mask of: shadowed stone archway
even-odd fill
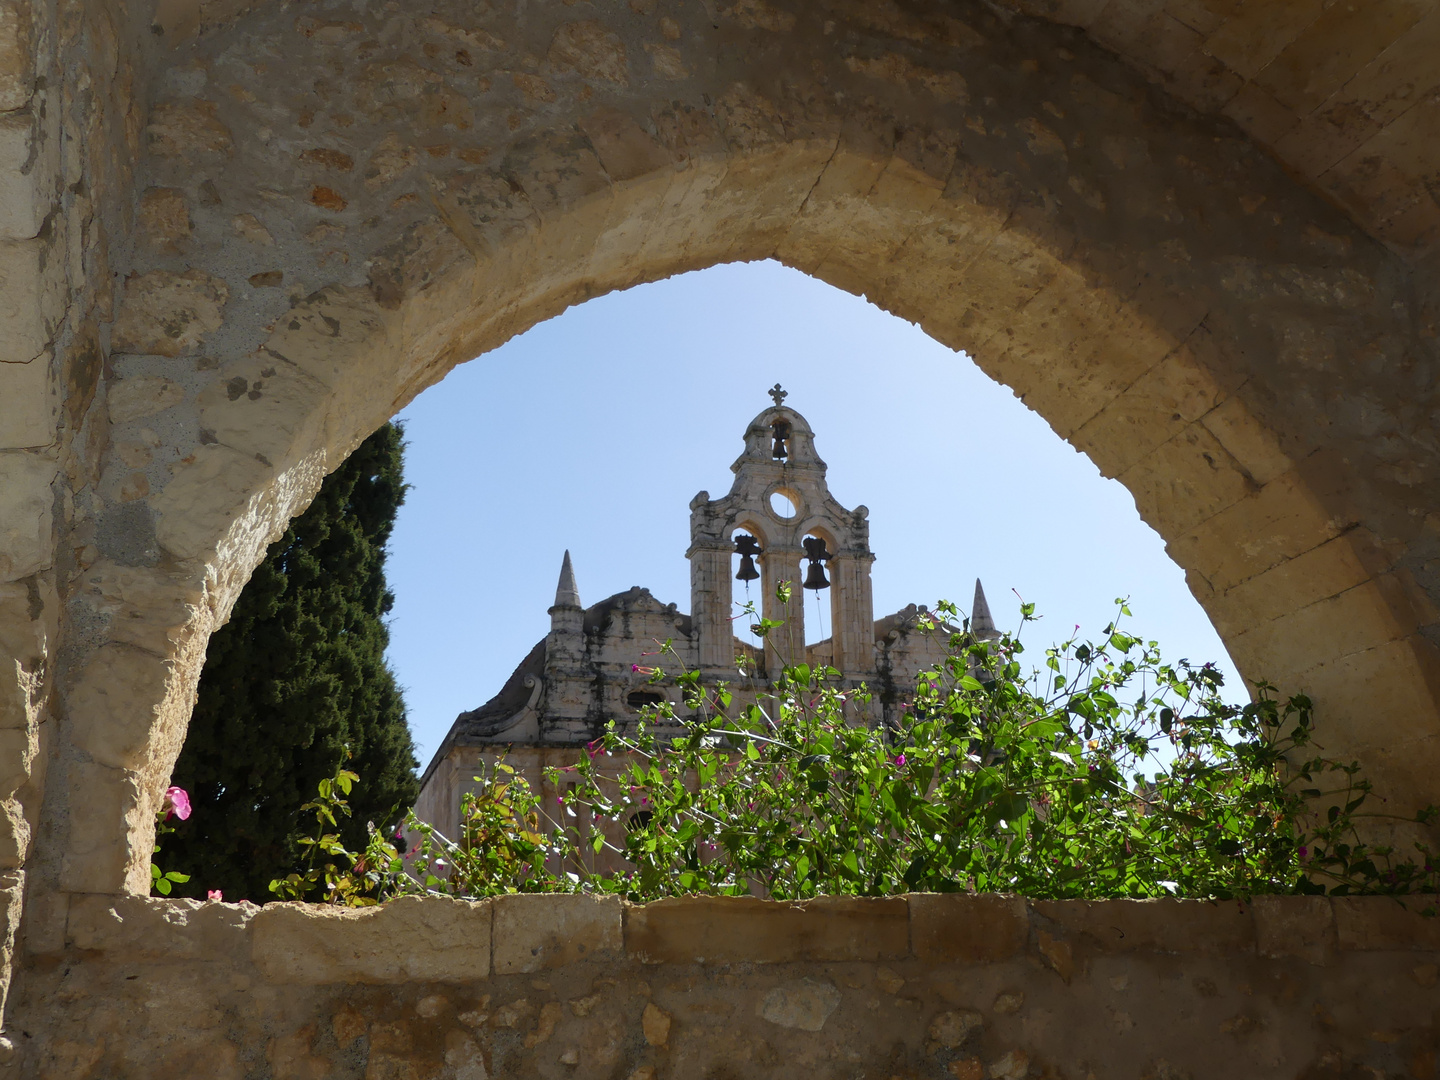
[[[1400,805],[1429,799],[1440,754],[1435,652],[1436,450],[1430,429],[1436,339],[1410,266],[1291,178],[1228,120],[1200,115],[1153,86],[1078,30],[970,4],[636,2],[612,5],[265,6],[206,25],[158,24],[181,42],[153,74],[132,182],[134,227],[109,255],[120,279],[97,393],[77,410],[59,544],[67,577],[38,871],[46,888],[66,892],[146,891],[152,813],[181,744],[205,646],[272,538],[367,433],[452,368],[589,296],[717,263],[771,257],[873,301],[974,358],[1134,494],[1143,517],[1162,534],[1244,674],[1312,693],[1336,754],[1359,756]]]

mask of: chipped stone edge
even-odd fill
[[[1440,916],[1425,916],[1424,909],[1440,910],[1440,896],[1380,897],[1271,896],[1241,905],[1237,914],[1253,921],[1255,931],[1247,946],[1224,950],[1231,955],[1254,955],[1262,959],[1322,963],[1333,953],[1396,951],[1440,951]],[[1044,952],[1038,940],[1042,930],[1051,946],[1058,940],[1077,948],[1077,957],[1123,951],[1178,953],[1217,951],[1202,936],[1192,943],[1173,913],[1169,917],[1177,932],[1167,936],[1166,947],[1155,945],[1115,949],[1098,942],[1085,942],[1085,933],[1063,926],[1036,911],[1034,903],[1023,903],[1029,941],[1010,957],[972,963],[1003,963],[1028,953]],[[193,916],[211,906],[193,901],[146,898],[143,906],[182,935],[189,924],[198,938],[201,930]],[[619,957],[598,949],[595,963],[618,959],[654,964],[632,938],[632,915],[646,906],[627,902],[617,905],[623,951]],[[1090,902],[1106,912],[1105,922],[1125,928],[1126,919],[1110,917],[1140,912],[1147,903],[1181,906],[1178,901]],[[253,941],[258,907],[216,903],[215,907],[234,908],[239,932]],[[497,905],[484,904],[490,925],[488,978],[497,975],[495,919]],[[132,959],[133,949],[92,946],[81,950],[92,959]],[[730,959],[723,964],[793,962],[793,956],[764,955],[765,950],[756,950],[754,955]],[[77,894],[70,905],[74,913],[105,902],[99,894]],[[815,963],[882,962],[857,950],[854,956],[837,955]],[[913,934],[916,906],[907,905],[911,936],[907,959],[924,960],[916,951]],[[511,933],[533,932],[538,941],[545,932],[544,924],[530,924]],[[962,917],[969,894],[953,894],[957,917]],[[678,898],[678,902],[712,905],[719,897]],[[805,910],[803,904],[760,900],[772,904]],[[453,899],[420,899],[423,904],[451,904]],[[403,975],[385,982],[417,981],[415,977]],[[1273,943],[1283,936],[1290,944],[1278,950]],[[1233,900],[1207,904],[1212,907],[1240,904]],[[173,906],[176,923],[164,914]],[[141,898],[115,896],[132,904]],[[66,944],[78,947],[69,931]],[[187,958],[211,959],[207,956],[190,954]],[[752,906],[754,899],[737,898]],[[354,981],[342,976],[336,982]]]

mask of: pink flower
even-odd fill
[[[207,900],[214,901],[223,901],[222,889],[207,890]]]
[[[1308,849],[1305,845],[1298,848],[1298,854],[1302,859],[1307,857],[1308,853]]]
[[[191,815],[192,809],[188,793],[183,789],[177,786],[171,786],[166,791],[163,805],[167,821],[172,815],[183,821],[188,819]]]
[[[895,764],[898,766],[904,766],[906,763],[906,756],[902,753],[895,758]]]

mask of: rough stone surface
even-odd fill
[[[907,903],[903,898],[869,899],[821,898],[805,903],[779,904],[748,898],[700,897],[665,901],[626,910],[626,949],[646,963],[731,963],[741,956],[761,962],[879,960],[905,955],[909,949]]]
[[[737,0],[732,3],[329,5],[322,13],[245,0],[63,6],[0,0],[0,368],[0,442],[0,586],[20,587],[0,636],[32,642],[0,673],[5,742],[3,856],[30,893],[20,934],[37,957],[62,955],[64,895],[145,889],[153,819],[205,647],[268,544],[363,435],[447,371],[586,297],[720,262],[774,257],[907,318],[976,360],[1133,493],[1246,674],[1312,695],[1330,753],[1359,760],[1399,812],[1434,801],[1440,749],[1440,457],[1434,444],[1440,215],[1434,192],[1440,16],[1427,4],[982,2]],[[933,1066],[951,1076],[1041,1074],[1050,1067],[1159,1078],[1203,1074],[1217,1043],[1249,1075],[1433,1074],[1433,1017],[1415,1012],[1424,994],[1363,995],[1355,987],[1434,985],[1422,924],[1375,923],[1325,904],[1253,909],[1254,954],[1214,912],[1196,918],[1196,951],[1168,926],[1134,921],[1143,948],[1113,953],[1106,910],[1028,912],[1024,945],[911,926],[926,961],[884,960],[920,1001],[845,1046],[752,1044],[742,1072],[851,1063],[885,1077],[920,1071],[922,1032],[937,1012],[987,1008],[997,993],[1024,989],[1015,1023],[988,1015],[983,1046]],[[617,995],[612,1008],[556,1020],[527,974],[453,991],[455,1015],[514,1015],[514,1027],[410,1016],[411,988],[287,990],[222,960],[142,978],[128,959],[66,984],[62,965],[27,972],[25,1070],[55,1077],[178,1073],[318,1075],[331,1066],[339,1014],[377,1076],[508,1069],[509,1054],[544,1054],[543,1068],[643,1079],[722,1059],[709,1016],[745,1016],[781,982],[833,975],[843,1017],[868,1015],[864,974],[755,968],[744,999],[706,998],[717,1012],[690,1014],[664,963],[645,967],[656,1006],[675,1017],[667,1058],[637,1056],[645,994]],[[123,644],[170,665],[107,734],[70,702],[94,653]],[[147,416],[111,424],[109,390],[154,375],[194,395]],[[907,964],[955,965],[949,1000]],[[876,1030],[899,1036],[913,1061],[875,1057]],[[114,749],[141,769],[101,766],[80,743]],[[134,718],[152,717],[148,747],[133,743]],[[115,593],[114,569],[151,573]],[[993,972],[973,1002],[955,987]],[[1185,1012],[1197,1025],[1178,1035],[1165,1019]],[[1033,1031],[1065,1032],[1064,1053]]]
[[[24,363],[0,363],[0,450],[44,447],[54,443],[58,397],[53,391],[50,366],[41,357]]]
[[[157,270],[127,280],[120,313],[112,330],[112,348],[119,352],[149,353],[172,358],[194,349],[206,334],[220,328],[221,311],[230,291],[223,281],[199,270],[189,270],[180,274]]]
[[[618,898],[601,898],[583,895],[555,897],[521,894],[501,897],[494,901],[495,971],[505,974],[537,971],[583,961],[601,961],[616,955],[622,947],[622,905]]]
[[[0,237],[15,239],[33,238],[38,234],[52,206],[58,161],[56,142],[40,128],[32,111],[24,110],[0,116]]]
[[[629,947],[577,956],[539,971],[500,971],[501,937],[490,938],[489,920],[502,906],[417,898],[370,910],[93,896],[74,896],[57,909],[59,933],[24,968],[10,1022],[29,1036],[16,1042],[22,1076],[128,1079],[178,1067],[226,1077],[465,1077],[574,1075],[596,1080],[707,1076],[746,1062],[747,1074],[776,1079],[828,1070],[841,1061],[847,1075],[953,1077],[958,1080],[1067,1076],[1424,1076],[1436,1035],[1433,997],[1440,957],[1434,938],[1408,936],[1427,916],[1387,899],[1270,898],[1267,917],[1281,926],[1316,922],[1318,910],[1335,911],[1343,928],[1322,968],[1297,955],[1267,955],[1254,941],[1217,943],[1200,905],[1130,904],[1113,921],[1124,932],[1163,912],[1182,944],[1193,924],[1196,947],[1125,948],[1117,935],[1086,940],[1068,986],[1026,953],[996,960],[925,959],[910,950],[893,959],[773,962],[764,933],[744,934],[744,919],[765,924],[766,909],[748,905],[731,928],[761,947],[720,962],[650,962]],[[562,926],[575,897],[531,896],[522,912],[539,925]],[[1052,924],[1038,904],[1021,905],[1027,922]],[[53,913],[32,904],[36,925],[58,925]],[[918,922],[924,897],[910,896],[907,907]]]
[[[251,937],[254,966],[275,983],[319,984],[332,983],[461,982],[484,978],[490,971],[491,904],[483,903],[442,904],[404,898],[377,908],[331,909],[295,904],[269,904],[254,917]]]
[[[827,980],[807,977],[785,983],[767,993],[756,1010],[758,1015],[780,1027],[812,1032],[820,1031],[842,1000],[842,995],[835,985]]]
[[[919,957],[940,962],[973,962],[1006,960],[1023,950],[1029,934],[1027,908],[1021,898],[991,895],[943,894],[921,894],[910,897],[912,946]]]
[[[0,582],[17,580],[33,574],[51,564],[50,532],[52,523],[54,462],[48,456],[16,450],[0,452]]]
[[[184,388],[178,383],[162,376],[137,376],[114,383],[108,390],[107,403],[112,424],[121,424],[144,418],[178,404],[186,398]]]

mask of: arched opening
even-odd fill
[[[350,30],[297,35],[290,15],[268,10],[191,49],[192,72],[224,59],[236,81],[221,105],[196,98],[190,75],[160,84],[142,185],[179,191],[195,209],[196,237],[181,253],[142,244],[126,272],[106,370],[112,421],[99,481],[76,616],[108,629],[86,638],[66,684],[65,729],[46,796],[66,889],[143,889],[150,816],[179,747],[204,646],[273,537],[363,436],[451,369],[585,298],[717,264],[771,257],[914,321],[947,348],[966,351],[1137,499],[1245,672],[1308,688],[1336,725],[1335,753],[1355,753],[1408,806],[1432,788],[1440,725],[1419,520],[1395,485],[1426,473],[1429,456],[1402,461],[1339,401],[1371,401],[1364,370],[1335,358],[1363,354],[1400,367],[1427,354],[1406,273],[1339,214],[1302,190],[1234,130],[1178,114],[1108,53],[1047,26],[1014,40],[991,13],[977,9],[961,82],[895,72],[956,73],[956,53],[842,13],[797,82],[774,59],[788,29],[727,14],[721,33],[741,36],[739,69],[659,88],[625,63],[546,71],[548,98],[520,99],[533,82],[502,80],[512,107],[494,108],[475,85],[449,96],[381,97],[364,80],[297,112],[273,74],[272,37],[288,62],[314,70],[336,60]],[[422,156],[400,134],[465,113],[464,141]],[[672,71],[715,73],[716,31],[697,13],[680,40],[698,54]],[[543,20],[507,29],[506,46],[547,57],[557,26]],[[938,479],[937,498],[973,497],[970,472]],[[324,140],[346,142],[341,156],[294,153]],[[245,139],[249,171],[229,167],[233,139]],[[291,294],[263,283],[278,261]],[[70,815],[68,793],[82,791],[89,813]],[[345,127],[336,117],[374,114],[378,122]],[[214,137],[193,147],[176,140],[198,131]],[[364,163],[323,175],[327,160]],[[881,58],[914,54],[905,69]]]
[[[814,653],[813,647],[830,640],[841,620],[841,596],[831,564],[837,553],[837,542],[824,528],[810,528],[802,540],[805,557],[799,585],[807,597],[806,640],[807,649]],[[835,663],[834,649],[827,652],[823,649],[812,657],[812,663]]]
[[[756,632],[767,585],[763,555],[766,545],[765,532],[753,523],[747,522],[735,527],[730,537],[735,549],[731,559],[731,572],[729,576],[730,616],[733,622],[733,636],[757,671],[763,664],[763,637]]]

